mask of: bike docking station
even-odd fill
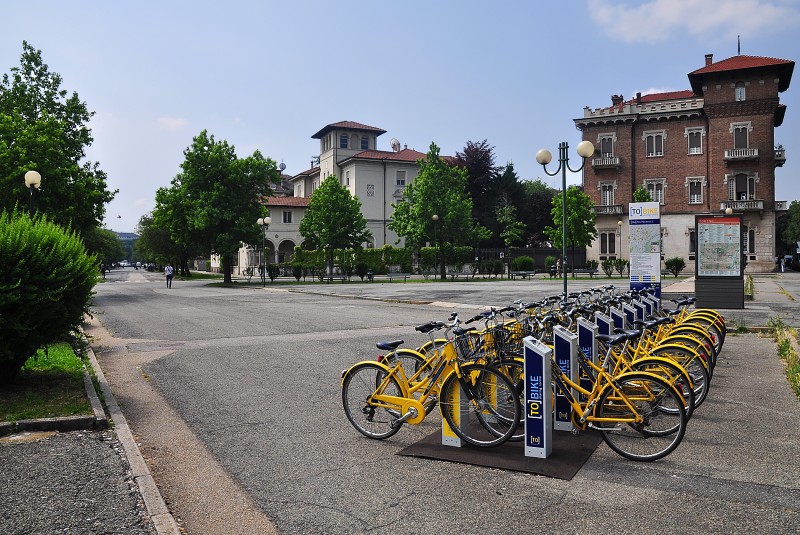
[[[444,401],[459,409],[453,415],[455,420],[458,425],[465,421],[465,416],[469,408],[467,397],[463,395],[463,388],[459,388],[451,394],[450,399]],[[442,445],[453,447],[461,447],[467,445],[453,430],[447,421],[443,416],[442,421]]]
[[[611,317],[605,315],[599,312],[595,312],[595,319],[598,330],[597,334],[609,335],[613,334],[614,322]],[[595,342],[596,345],[596,339]]]
[[[525,397],[524,408],[525,414],[524,423],[525,429],[524,438],[525,442],[524,453],[525,457],[548,458],[552,452],[552,424],[551,420],[553,412],[551,391],[552,380],[551,361],[554,350],[530,336],[523,338],[524,350],[524,387]]]
[[[577,321],[578,329],[577,334],[578,346],[582,354],[589,360],[595,364],[599,363],[598,354],[598,346],[596,338],[600,331],[599,323],[593,323],[583,317],[579,317]],[[592,391],[592,381],[583,369],[584,368],[580,368],[580,383],[581,387],[588,391]],[[579,397],[581,401],[586,401],[586,396],[581,393]],[[605,324],[610,327],[610,322]]]
[[[633,328],[634,322],[637,318],[637,313],[635,308],[627,303],[623,303],[622,308],[625,318],[624,326],[621,328],[629,329]]]
[[[556,362],[564,374],[577,384],[579,381],[579,368],[577,360],[578,336],[559,325],[555,325],[553,330],[554,334],[554,349]],[[572,407],[568,400],[558,389],[555,393],[555,410],[554,429],[560,431],[573,431],[574,427],[572,420]],[[573,396],[577,396],[577,391],[572,391]]]
[[[621,310],[615,307],[611,307],[610,310],[611,318],[613,322],[613,328],[624,329],[626,321],[626,317],[625,313]]]

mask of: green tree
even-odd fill
[[[325,251],[328,269],[328,273],[332,273],[334,249],[361,249],[363,244],[373,236],[368,229],[366,220],[361,212],[361,203],[359,199],[351,195],[348,189],[342,186],[335,175],[330,175],[320,185],[311,196],[304,218],[300,222],[299,230],[304,239],[304,245],[312,245]]]
[[[795,244],[800,241],[800,201],[794,199],[790,204],[787,212],[780,217],[780,227],[781,231],[779,235],[783,244],[783,250],[778,252],[779,257],[794,251]]]
[[[204,129],[184,152],[185,159],[181,165],[182,171],[173,179],[170,189],[157,193],[157,206],[154,219],[159,226],[169,228],[171,239],[188,250],[194,248],[218,254],[222,257],[223,281],[230,284],[232,277],[232,260],[242,243],[256,243],[262,239],[261,232],[255,221],[264,215],[264,208],[260,201],[272,193],[271,185],[279,182],[280,176],[274,160],[266,158],[257,150],[249,157],[240,159],[236,156],[234,147],[225,141],[218,141]]]
[[[400,201],[392,205],[394,209],[393,218],[387,227],[406,239],[406,247],[418,248],[426,242],[436,242],[442,279],[446,279],[446,266],[442,244],[463,245],[473,245],[478,241],[489,238],[489,230],[472,220],[473,209],[472,200],[467,191],[467,174],[465,169],[448,165],[439,155],[439,147],[432,142],[425,159],[419,161],[420,171],[414,182],[406,187]],[[438,221],[433,220],[434,215],[438,215]]]
[[[24,188],[23,177],[28,170],[36,170],[42,175],[42,188],[36,192],[34,206],[39,212],[47,213],[50,220],[65,227],[70,227],[82,235],[101,224],[105,216],[105,205],[113,199],[116,193],[107,190],[106,175],[96,162],[85,161],[85,150],[93,141],[88,123],[93,114],[74,92],[69,97],[61,85],[62,79],[59,74],[50,72],[40,52],[24,41],[20,66],[11,68],[10,74],[4,74],[0,83],[0,210],[11,211],[15,205],[27,207],[31,194]]]
[[[136,229],[139,239],[135,242],[134,249],[136,256],[150,262],[165,264],[174,262],[176,253],[182,248],[172,240],[168,228],[155,224],[153,213],[146,214],[141,217]]]
[[[641,185],[635,189],[633,193],[633,202],[652,202],[653,200],[649,192],[644,185]]]
[[[480,225],[490,229],[496,228],[494,224],[495,209],[498,193],[498,173],[499,169],[495,164],[494,148],[486,139],[480,142],[468,141],[462,152],[456,153],[456,165],[465,169],[467,173],[467,191],[473,203],[472,216]]]
[[[570,186],[567,190],[566,201],[567,209],[566,234],[564,233],[563,226],[562,196],[558,195],[552,199],[551,213],[554,226],[544,228],[546,233],[554,247],[563,248],[562,236],[566,235],[566,240],[572,251],[572,260],[570,264],[575,268],[574,253],[576,247],[584,248],[590,245],[597,235],[595,224],[595,215],[593,209],[594,204],[588,196],[576,186]]]
[[[99,228],[92,228],[85,232],[83,238],[87,251],[97,257],[98,261],[107,265],[127,257],[122,243],[115,232],[107,229]]]
[[[552,223],[551,210],[553,199],[557,194],[557,190],[553,189],[541,180],[537,180],[521,182],[523,192],[520,196],[523,200],[523,206],[519,212],[521,219],[526,226],[525,238],[527,245],[534,247],[543,247],[550,241],[544,229]]]
[[[501,196],[498,204],[495,209],[495,218],[500,228],[500,235],[505,246],[509,247],[523,240],[525,229],[525,224],[517,220],[516,216],[517,212],[516,208],[509,200],[505,194]]]

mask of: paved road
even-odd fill
[[[411,326],[432,319],[443,319],[451,309],[468,313],[483,304],[506,304],[516,298],[533,298],[561,291],[560,283],[540,280],[491,283],[361,284],[313,285],[302,291],[215,288],[200,282],[177,282],[167,291],[160,275],[128,271],[97,287],[96,316],[109,333],[95,325],[95,347],[101,364],[168,505],[184,530],[191,534],[268,532],[271,521],[280,533],[464,533],[486,528],[498,533],[535,530],[539,532],[638,532],[664,526],[687,526],[694,532],[764,533],[800,531],[799,403],[789,390],[772,343],[755,335],[728,336],[708,401],[698,409],[682,445],[666,459],[652,464],[630,463],[602,445],[572,481],[399,456],[394,453],[438,428],[441,419],[433,415],[419,427],[407,426],[388,441],[369,441],[352,430],[340,407],[340,371],[360,359],[375,356],[374,341],[402,337],[410,344],[422,341]],[[740,317],[752,327],[779,311],[796,326],[800,277],[759,278],[757,285],[776,302],[754,302]]]

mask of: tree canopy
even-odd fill
[[[567,212],[566,231],[566,241],[573,251],[576,247],[581,248],[589,246],[598,234],[595,226],[595,214],[592,208],[594,205],[589,196],[576,186],[571,186],[567,188],[566,203]],[[564,232],[563,227],[562,195],[553,197],[551,212],[554,227],[546,227],[545,232],[555,248],[562,248]],[[572,263],[574,268],[574,258]]]
[[[309,245],[325,250],[329,273],[333,266],[333,253],[335,249],[361,249],[363,244],[373,236],[367,228],[367,222],[361,212],[361,201],[350,194],[349,190],[340,184],[339,179],[334,175],[329,175],[311,195],[308,207],[298,229],[304,238],[304,244]]]
[[[488,238],[490,231],[473,220],[473,202],[467,190],[467,173],[465,169],[448,165],[439,155],[439,147],[432,142],[425,159],[419,161],[420,171],[414,182],[406,187],[400,201],[392,205],[394,209],[393,218],[388,227],[400,236],[405,237],[407,246],[420,247],[426,242],[445,243],[455,245],[473,245],[480,240]],[[439,270],[444,274],[445,270],[443,255]],[[437,220],[432,219],[434,215],[438,216]]]
[[[106,175],[96,162],[85,161],[85,150],[93,141],[88,123],[93,114],[74,92],[68,96],[67,91],[61,88],[62,79],[60,75],[51,71],[43,61],[41,51],[24,42],[20,65],[10,69],[10,74],[4,74],[0,83],[0,209],[11,210],[17,205],[24,207],[28,205],[31,193],[24,187],[24,174],[30,170],[37,170],[42,176],[41,188],[35,192],[34,203],[35,209],[48,215],[50,220],[65,227],[69,226],[83,236],[89,229],[100,226],[105,216],[105,205],[113,199],[116,193],[107,190]]]
[[[231,282],[232,256],[237,253],[241,243],[257,243],[261,238],[261,231],[255,222],[265,214],[261,201],[272,193],[272,184],[279,183],[280,175],[274,160],[264,157],[257,149],[251,156],[241,159],[236,156],[234,147],[225,141],[218,141],[204,129],[184,152],[185,159],[181,166],[182,172],[174,177],[170,188],[161,188],[156,195],[156,208],[154,212],[154,222],[157,227],[169,229],[170,239],[187,250],[194,248],[202,251],[216,253],[222,256],[224,282]]]

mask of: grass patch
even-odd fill
[[[786,367],[786,375],[789,383],[796,396],[800,399],[800,357],[796,349],[797,345],[796,341],[798,336],[797,330],[786,325],[781,318],[776,316],[768,321],[768,327],[777,344],[779,357],[783,360]]]
[[[183,277],[176,274],[175,277],[176,280],[215,280],[223,278],[223,274],[219,273],[201,272],[195,272],[191,272],[191,274],[189,277]]]
[[[16,422],[17,420],[93,414],[92,409],[86,394],[83,377],[83,363],[68,343],[59,343],[49,347],[48,351],[40,350],[35,357],[28,360],[13,384],[0,388],[0,421]]]

